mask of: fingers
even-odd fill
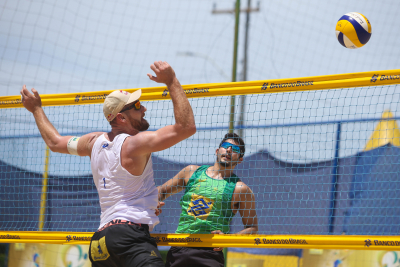
[[[35,96],[35,97],[39,98],[39,94],[36,89],[32,88],[31,90]]]
[[[157,74],[159,71],[158,67],[156,66],[157,64],[157,62],[154,62],[154,63],[150,65],[150,68]]]
[[[222,251],[224,249],[221,247],[217,248],[213,248],[214,251]]]
[[[26,96],[26,92],[28,92],[28,93],[30,92],[26,89],[26,85],[23,85],[22,89],[21,89],[20,93],[24,98]]]
[[[155,81],[157,81],[157,77],[154,76],[150,74],[147,74],[147,76],[148,76],[150,80]]]
[[[153,70],[156,76],[150,75],[152,74],[147,74],[147,75],[151,80],[156,82],[159,83],[164,83],[168,86],[172,83],[175,77],[175,73],[171,66],[166,62],[160,61],[155,61],[154,63],[150,65],[151,70]]]
[[[155,211],[156,216],[159,216],[162,212],[161,206],[162,208],[165,204],[165,202],[159,202]]]
[[[158,69],[161,67],[162,63],[162,61],[156,61],[155,63],[154,61],[154,66]]]

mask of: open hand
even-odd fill
[[[158,83],[163,83],[167,85],[167,86],[171,85],[175,78],[176,78],[175,73],[171,66],[166,62],[161,61],[157,61],[149,67],[155,72],[156,76],[150,75],[152,74],[147,74],[148,77],[153,81],[154,81]]]
[[[26,85],[23,85],[23,87],[21,91],[20,91],[22,98],[21,97],[22,103],[27,110],[33,113],[34,111],[42,106],[41,99],[38,92],[33,88],[31,89],[33,93],[33,94],[30,93],[26,87]]]

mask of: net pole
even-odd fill
[[[336,138],[335,150],[334,161],[334,165],[332,173],[332,179],[331,200],[331,209],[329,219],[329,234],[333,234],[334,227],[334,223],[336,212],[336,207],[337,185],[339,176],[338,175],[339,161],[340,141],[341,127],[342,123],[340,122],[339,122],[337,127]]]
[[[236,82],[237,64],[238,45],[239,27],[240,4],[240,0],[236,0],[235,11],[235,26],[234,47],[233,59],[232,76],[232,82]],[[229,121],[229,133],[233,133],[234,129],[234,125],[235,105],[235,96],[231,96],[230,118]]]
[[[39,231],[42,231],[44,226],[45,216],[47,198],[48,178],[49,159],[50,155],[50,151],[48,146],[46,144],[45,155],[45,160],[43,177],[42,188],[40,205],[39,224]]]

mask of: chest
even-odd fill
[[[235,187],[235,183],[231,183],[225,180],[212,179],[203,175],[194,180],[191,184],[189,190],[185,193],[189,196],[194,194],[202,196],[217,202],[225,202],[230,203],[232,199],[233,194]]]

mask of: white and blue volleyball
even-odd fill
[[[347,48],[354,49],[359,48],[365,45],[369,40],[371,36],[371,25],[369,21],[363,14],[355,12],[351,12],[342,16],[338,21],[336,25],[336,35],[338,40],[341,45]]]

